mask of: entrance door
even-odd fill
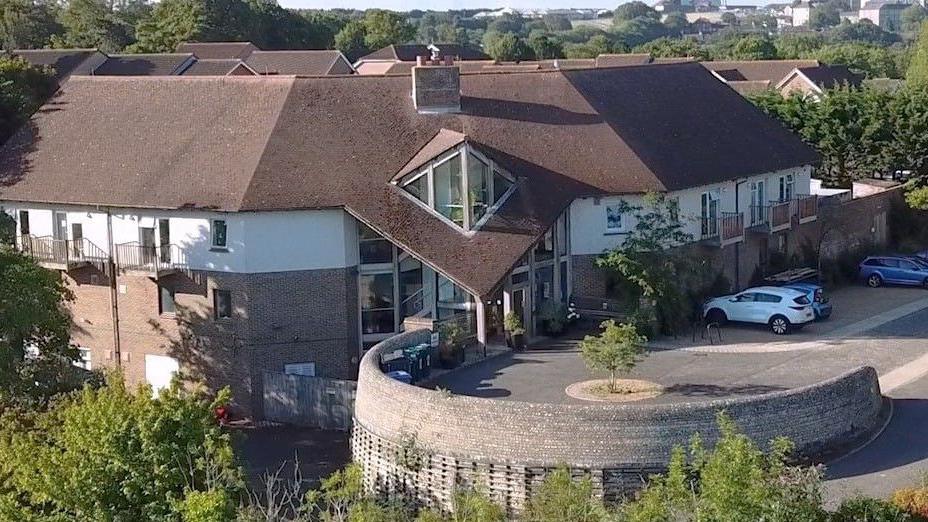
[[[72,231],[72,253],[75,258],[79,258],[83,257],[83,242],[82,223],[75,223],[71,225]]]
[[[144,227],[139,229],[140,233],[140,247],[141,264],[146,265],[154,264],[156,253],[155,228]]]
[[[528,302],[529,296],[528,287],[523,287],[512,290],[512,298],[511,309],[521,320],[524,328],[526,329],[527,335],[531,335],[529,331],[531,327],[531,317],[528,316],[528,311],[530,310],[530,306]]]
[[[53,238],[56,240],[53,243],[53,257],[60,262],[64,262],[67,257],[67,247],[66,243],[68,238],[67,225],[67,214],[63,212],[54,212]]]
[[[751,182],[751,206],[750,213],[751,225],[757,225],[763,222],[764,214],[763,216],[765,201],[765,182],[763,181]]]
[[[158,225],[160,240],[160,251],[159,258],[162,263],[171,263],[171,256],[170,245],[171,243],[169,221],[168,219],[159,219]]]

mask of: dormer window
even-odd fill
[[[502,202],[514,188],[514,180],[510,175],[485,156],[468,145],[463,145],[443,155],[424,167],[400,179],[397,184],[410,195],[453,224],[466,230],[476,230]]]

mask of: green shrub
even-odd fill
[[[859,496],[846,499],[830,517],[829,522],[903,522],[912,520],[911,516],[892,503],[882,500]]]
[[[542,301],[539,307],[538,317],[542,324],[545,332],[552,335],[558,335],[563,332],[567,324],[567,318],[568,310],[567,305],[559,301],[549,299]]]
[[[525,522],[601,522],[607,520],[608,514],[601,502],[594,496],[592,482],[589,477],[578,480],[572,479],[569,471],[565,466],[551,471],[539,488],[534,491],[521,520]]]
[[[901,489],[892,494],[891,503],[905,512],[911,515],[922,518],[928,518],[928,487],[922,486],[923,487]]]

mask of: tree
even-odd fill
[[[394,44],[406,43],[414,38],[416,33],[415,28],[406,21],[404,17],[394,12],[378,9],[366,10],[363,22],[365,29],[365,44],[368,49],[375,50]]]
[[[564,467],[559,467],[548,474],[542,484],[533,494],[521,519],[525,522],[604,522],[608,515],[601,501],[594,496],[592,482],[588,476],[578,481],[573,480],[569,470]]]
[[[487,33],[491,32],[506,33],[513,33],[519,35],[524,34],[526,21],[521,15],[515,14],[505,14],[494,19],[486,28]]]
[[[839,25],[841,22],[840,9],[834,4],[830,2],[815,5],[811,10],[809,17],[809,26],[814,29],[822,29]]]
[[[810,57],[829,64],[843,64],[848,66],[852,71],[860,73],[870,78],[883,77],[899,77],[896,68],[896,61],[887,49],[861,43],[843,43],[826,45],[813,52]]]
[[[917,34],[920,29],[922,24],[928,17],[928,9],[918,4],[912,4],[901,12],[900,17],[901,29],[906,33],[913,34]]]
[[[919,36],[915,45],[915,52],[910,64],[906,72],[906,82],[908,86],[918,89],[928,89],[928,20],[922,23]]]
[[[49,44],[52,36],[64,31],[57,19],[57,8],[55,4],[28,0],[0,0],[0,44],[5,49],[10,50],[24,48],[42,48]]]
[[[366,44],[366,29],[364,23],[358,20],[351,20],[335,35],[334,42],[335,48],[342,52],[351,62],[371,51]]]
[[[105,52],[119,52],[132,42],[132,29],[119,22],[109,5],[102,0],[70,0],[61,13],[60,21],[65,33],[51,37],[51,42],[54,47],[67,48],[98,48]]]
[[[648,53],[653,57],[691,57],[702,60],[708,58],[708,52],[696,40],[688,38],[675,38],[663,37],[646,43],[635,48],[635,52]]]
[[[556,38],[548,35],[535,33],[530,36],[528,43],[536,59],[540,60],[547,59],[554,59],[563,57],[563,44]]]
[[[649,17],[637,17],[630,20],[621,22],[615,25],[612,31],[615,39],[622,42],[630,48],[667,35],[667,28],[656,19]]]
[[[731,26],[735,26],[739,25],[739,21],[737,17],[734,13],[726,12],[721,15],[720,20],[722,23]]]
[[[484,37],[484,48],[487,54],[497,61],[519,61],[524,59],[528,56],[529,50],[522,39],[513,33],[506,33],[488,32]]]
[[[899,41],[899,36],[895,33],[887,31],[876,25],[866,18],[856,23],[844,23],[835,27],[828,32],[828,36],[829,40],[835,43],[856,42],[882,46],[886,46]]]
[[[636,328],[633,324],[617,324],[612,320],[607,320],[600,325],[604,332],[597,336],[587,335],[580,344],[580,352],[589,368],[610,372],[609,392],[618,393],[616,378],[617,373],[628,374],[645,354],[644,345],[647,341],[645,337],[638,334]]]
[[[645,17],[660,21],[660,17],[659,13],[642,1],[634,0],[620,5],[615,10],[613,16],[614,24],[618,25],[622,22],[631,20],[640,17]]]
[[[667,472],[661,476],[654,477],[636,500],[626,504],[623,509],[624,520],[631,522],[648,522],[660,520],[697,521],[706,520],[762,520],[770,522],[811,521],[825,522],[828,516],[822,507],[822,471],[816,467],[791,466],[786,463],[793,451],[793,444],[783,437],[772,441],[769,454],[765,454],[750,438],[739,432],[735,423],[722,411],[718,416],[719,437],[712,451],[705,450],[700,436],[693,437],[688,454],[681,446],[674,449]]]
[[[824,39],[820,33],[788,33],[779,36],[774,42],[778,59],[798,59],[808,57],[824,45]]]
[[[768,38],[755,35],[748,35],[737,40],[731,49],[730,58],[737,60],[766,60],[776,58],[777,51],[772,41]]]
[[[19,520],[117,520],[149,521],[178,520],[178,511],[214,513],[209,519],[229,520],[243,487],[242,473],[235,463],[230,436],[219,427],[214,417],[214,409],[228,401],[230,394],[226,388],[213,398],[202,392],[185,392],[177,381],[154,398],[147,386],[133,392],[126,388],[120,376],[111,375],[106,386],[96,389],[88,388],[59,400],[53,408],[39,412],[8,412],[0,429],[0,466],[2,486],[0,506],[7,520],[13,511]]]
[[[551,31],[568,31],[572,29],[572,24],[570,20],[566,15],[554,14],[547,14],[542,18],[547,28]]]
[[[161,0],[154,8],[150,17],[139,23],[136,32],[137,41],[128,49],[133,52],[146,52],[150,53],[171,52],[182,42],[197,39],[202,26],[208,20],[204,2],[197,0]]]
[[[595,58],[602,54],[607,54],[624,51],[624,46],[618,46],[605,35],[595,35],[587,43],[581,44],[569,44],[564,46],[564,54],[566,58],[573,59],[584,59]]]
[[[675,35],[682,35],[689,29],[689,23],[685,15],[681,12],[672,12],[667,15],[663,21],[663,23],[668,33]]]
[[[4,142],[46,101],[50,98],[57,88],[51,69],[34,67],[21,58],[0,57],[0,143]]]

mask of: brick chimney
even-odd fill
[[[412,94],[415,108],[420,113],[449,113],[461,111],[460,76],[459,67],[453,64],[451,57],[447,56],[442,60],[430,60],[426,57],[418,56],[416,65],[412,70]]]

